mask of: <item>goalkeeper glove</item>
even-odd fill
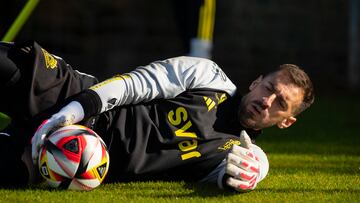
[[[264,179],[268,171],[269,167],[268,161],[265,153],[257,146],[251,143],[251,139],[250,138],[245,131],[242,131],[240,137],[241,146],[234,145],[228,154],[226,160],[225,170],[222,172],[226,174],[223,176],[219,176],[221,182],[219,184],[221,188],[224,183],[229,187],[234,189],[240,192],[247,192],[253,190],[257,185],[257,183]]]
[[[75,101],[73,101],[64,107],[57,113],[51,116],[52,117],[46,120],[40,125],[32,138],[31,142],[32,148],[32,156],[33,164],[37,164],[39,153],[40,148],[43,146],[46,136],[47,136],[52,132],[63,126],[70,125],[78,122],[82,120],[84,116],[84,111],[80,103]]]

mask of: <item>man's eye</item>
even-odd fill
[[[286,107],[286,103],[285,105],[284,101],[279,101],[279,104],[282,109],[285,109]]]

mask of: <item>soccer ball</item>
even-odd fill
[[[105,144],[101,138],[93,131],[85,126],[77,125],[70,125],[58,129],[47,137],[43,146],[40,150],[38,164],[41,176],[44,178],[51,187],[58,188],[76,190],[91,190],[99,186],[104,179],[109,169],[109,155]]]

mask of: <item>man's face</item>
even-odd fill
[[[302,102],[304,93],[302,89],[290,83],[284,74],[279,72],[269,75],[264,78],[261,76],[251,84],[249,93],[243,97],[239,111],[239,116],[241,124],[249,128],[257,130],[276,125],[280,128],[286,128],[296,121],[296,118],[292,116],[294,111]]]

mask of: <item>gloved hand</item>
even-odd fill
[[[240,137],[241,146],[234,145],[228,154],[226,159],[225,174],[227,174],[225,182],[230,187],[236,190],[236,191],[245,192],[253,190],[257,185],[267,174],[269,165],[265,153],[261,149],[252,143],[250,138],[245,131],[242,131]],[[261,156],[261,160],[259,159],[258,154]]]
[[[52,117],[46,120],[40,125],[32,138],[31,142],[32,146],[32,156],[33,164],[36,165],[37,163],[38,158],[40,149],[43,145],[46,138],[51,132],[53,132],[59,128],[64,126],[73,124],[78,122],[82,120],[84,116],[84,112],[82,107],[80,103],[75,101],[73,101],[63,108],[57,113],[51,116]]]

